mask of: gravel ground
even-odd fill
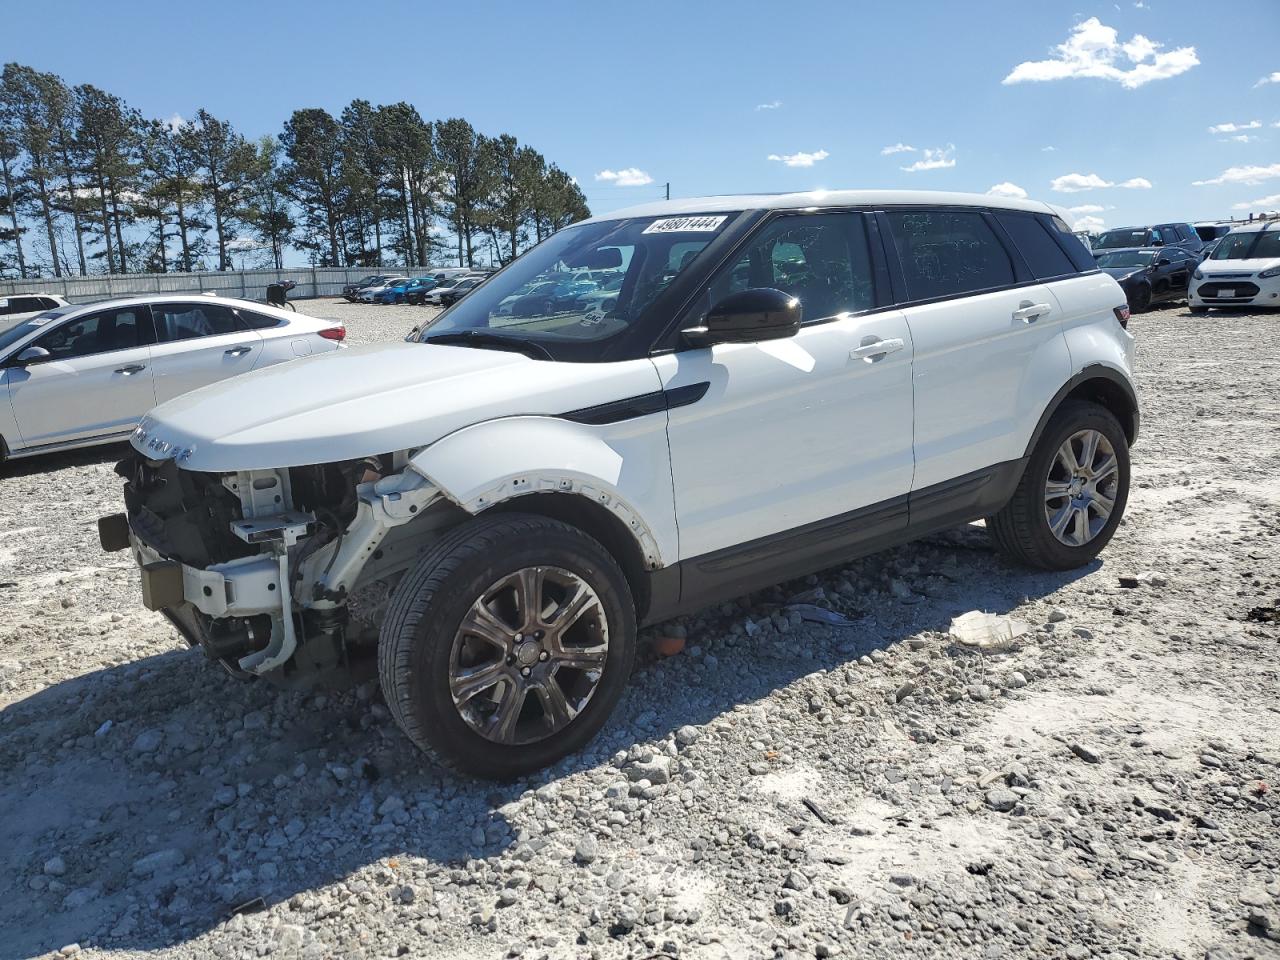
[[[452,777],[423,763],[394,726],[375,688],[305,695],[237,682],[184,646],[161,618],[142,609],[136,571],[125,555],[99,552],[94,518],[120,508],[113,449],[20,463],[0,479],[0,957],[57,952],[115,957],[707,958],[806,957],[1280,957],[1280,626],[1252,609],[1280,606],[1280,316],[1190,316],[1182,306],[1135,317],[1144,410],[1128,516],[1099,564],[1068,574],[1033,573],[1004,564],[972,526],[757,594],[650,632],[688,640],[676,657],[645,656],[615,717],[588,751],[535,778],[503,786]],[[401,337],[425,310],[306,302],[303,311],[347,321],[351,342]],[[951,617],[976,608],[1025,621],[1029,633],[1004,647],[974,650],[948,638]],[[804,622],[793,602],[811,602],[849,616],[852,626]]]

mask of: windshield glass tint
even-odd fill
[[[1221,239],[1211,255],[1211,260],[1226,260],[1243,259],[1250,255],[1249,251],[1258,235],[1255,232],[1229,234]]]
[[[1147,230],[1143,229],[1124,229],[1105,232],[1093,245],[1094,250],[1100,249],[1129,247],[1138,247],[1146,245]]]
[[[5,319],[0,319],[0,352],[64,314],[67,311],[47,311],[35,317],[27,317],[16,322]]]
[[[1132,267],[1144,267],[1150,265],[1154,260],[1156,255],[1154,251],[1124,251],[1113,253],[1103,254],[1097,259],[1098,266],[1105,268]]]
[[[639,321],[647,307],[683,272],[695,262],[704,248],[735,218],[735,214],[626,219],[586,224],[561,230],[483,284],[420,333],[423,342],[438,336],[472,331],[535,342],[555,355],[557,345],[599,342],[617,336]]]

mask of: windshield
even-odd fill
[[[442,336],[471,333],[533,343],[557,359],[556,346],[602,342],[620,335],[639,321],[645,311],[676,277],[691,267],[708,244],[737,216],[728,213],[704,216],[652,217],[597,222],[566,228],[529,251],[423,329],[419,337],[423,343]]]
[[[5,318],[0,321],[0,352],[52,321],[66,314],[68,310],[53,310],[41,313],[36,316],[19,319]]]
[[[1144,228],[1133,229],[1127,228],[1116,230],[1107,231],[1092,245],[1095,250],[1099,249],[1133,247],[1139,247],[1147,245],[1148,231]]]
[[[1267,259],[1280,258],[1280,230],[1267,230],[1245,233],[1231,233],[1221,239],[1210,256],[1212,260]]]
[[[1103,254],[1097,258],[1098,266],[1103,268],[1142,267],[1149,266],[1155,259],[1158,251],[1136,250],[1128,250]]]

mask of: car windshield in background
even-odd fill
[[[6,325],[4,321],[0,321],[0,352],[52,321],[64,315],[68,310],[54,310],[41,313],[34,317],[28,317]]]
[[[1280,230],[1267,230],[1245,233],[1231,233],[1222,238],[1210,256],[1212,260],[1265,259],[1280,258]]]
[[[1155,261],[1156,251],[1134,250],[1126,250],[1101,255],[1097,259],[1098,266],[1105,268],[1132,267],[1146,267]]]
[[[707,215],[635,218],[591,223],[567,228],[550,237],[479,287],[423,330],[419,337],[423,343],[442,337],[459,344],[469,335],[476,346],[499,346],[502,339],[533,344],[536,353],[559,358],[557,346],[603,342],[628,330],[673,280],[694,263],[703,249],[736,217],[734,213]]]
[[[1103,233],[1097,241],[1092,244],[1094,250],[1112,248],[1119,248],[1143,246],[1146,244],[1147,231],[1143,229],[1134,230],[1130,229],[1108,231]]]

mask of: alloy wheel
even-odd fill
[[[476,599],[455,634],[450,656],[449,685],[454,706],[468,726],[486,739],[506,746],[533,743],[561,732],[583,711],[598,687],[605,666],[609,643],[607,618],[597,593],[578,575],[559,567],[527,567],[499,579]]]
[[[1085,429],[1072,434],[1057,450],[1051,463],[1045,485],[1045,516],[1051,532],[1063,544],[1073,547],[1083,546],[1099,535],[1106,525],[1114,507],[1119,485],[1119,462],[1111,442],[1099,430]]]

